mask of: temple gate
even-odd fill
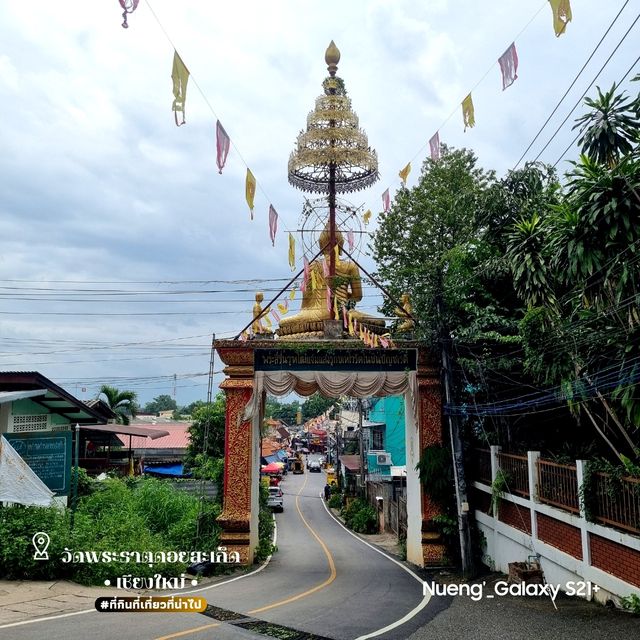
[[[401,388],[406,405],[407,487],[407,560],[421,566],[435,566],[444,564],[444,547],[440,535],[433,526],[432,519],[440,510],[421,484],[415,467],[424,448],[443,442],[439,367],[425,344],[409,341],[396,342],[396,349],[363,349],[357,340],[322,340],[299,343],[257,339],[252,341],[219,340],[214,343],[217,353],[225,365],[225,379],[221,386],[226,395],[225,461],[223,511],[218,520],[222,527],[221,545],[239,553],[243,563],[251,564],[258,541],[258,501],[260,461],[259,442],[266,393],[283,388],[288,394],[292,389],[304,396],[318,391],[326,396],[326,385],[350,389],[349,395],[365,397],[396,394]],[[275,383],[269,383],[264,373],[274,374]],[[379,393],[368,393],[372,389]]]

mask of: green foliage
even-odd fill
[[[135,417],[138,413],[137,396],[136,392],[132,391],[122,391],[112,386],[106,384],[101,386],[98,398],[103,400],[110,408],[116,414],[118,423],[128,425],[131,419]]]
[[[144,413],[158,413],[162,411],[176,411],[178,407],[174,398],[167,394],[163,394],[158,396],[144,406]]]
[[[91,494],[94,490],[96,485],[96,481],[92,477],[88,475],[87,471],[84,468],[80,467],[78,469],[78,497],[86,496]],[[75,467],[72,471],[72,479],[75,472]]]
[[[491,512],[494,517],[498,516],[499,503],[505,492],[508,490],[509,478],[508,474],[502,469],[498,469],[495,478],[491,484]]]
[[[261,482],[259,488],[259,541],[254,554],[254,562],[261,562],[277,550],[273,543],[274,519],[272,512],[267,503],[269,495],[269,489]]]
[[[420,480],[428,492],[430,497],[438,504],[441,509],[450,510],[452,505],[454,486],[453,468],[450,448],[440,445],[432,445],[424,449],[416,468],[419,474]]]
[[[68,578],[84,584],[103,584],[106,579],[114,580],[126,572],[145,578],[156,574],[177,575],[187,567],[168,563],[155,565],[113,562],[62,563],[65,547],[72,551],[110,552],[131,551],[212,551],[218,546],[220,532],[216,519],[220,512],[220,505],[206,501],[202,506],[198,497],[175,490],[171,485],[155,479],[142,479],[134,483],[112,479],[96,484],[94,491],[80,500],[75,516],[73,530],[70,525],[70,512],[56,507],[0,507],[0,559],[5,577],[9,579],[59,579]],[[38,531],[46,531],[50,535],[49,562],[33,561],[32,535]]]
[[[224,393],[219,393],[210,405],[205,404],[196,409],[193,415],[193,421],[189,428],[190,440],[185,461],[187,467],[192,467],[198,454],[206,453],[207,458],[218,459],[224,457],[224,442],[226,407],[226,401]]]
[[[340,509],[342,506],[343,499],[341,494],[335,492],[329,499],[328,503],[327,503],[329,508]]]
[[[268,397],[266,403],[264,417],[281,420],[288,425],[292,426],[297,424],[297,413],[300,408],[300,403],[296,400],[290,403],[280,403],[276,398]]]
[[[343,516],[346,526],[358,533],[376,533],[378,530],[378,521],[377,514],[374,508],[365,501],[359,498],[350,502],[348,506],[343,508],[341,514]]]
[[[317,393],[307,398],[301,406],[303,421],[319,416],[324,413],[328,409],[339,404],[336,399],[327,398]]]
[[[623,609],[632,613],[636,615],[640,615],[640,597],[636,594],[633,593],[628,596],[620,598],[621,605]]]

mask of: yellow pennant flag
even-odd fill
[[[348,332],[350,336],[354,336],[355,330],[354,332],[353,320],[352,316],[350,312],[348,312]]]
[[[316,270],[312,268],[311,273],[311,290],[316,290],[319,288],[318,283]]]
[[[402,180],[403,186],[406,186],[406,182],[411,170],[411,163],[409,162],[404,168],[399,171],[399,176]]]
[[[185,124],[185,107],[187,83],[189,76],[189,72],[175,49],[174,54],[172,73],[173,89],[174,100],[172,106],[174,113],[175,122],[177,126]],[[178,112],[182,112],[182,122],[178,123]]]
[[[290,293],[289,296],[289,300],[293,301],[295,298],[296,294],[296,290],[297,289],[293,288]]]
[[[278,303],[277,306],[282,315],[286,315],[288,312],[288,303],[286,300],[285,303]]]
[[[338,243],[337,242],[334,246],[335,262],[336,266],[338,264],[339,260],[340,248]]]
[[[553,16],[553,24],[556,37],[558,37],[564,33],[568,24],[572,19],[572,13],[570,4],[570,0],[549,0],[551,5]]]
[[[368,224],[371,218],[372,212],[371,214],[371,210],[367,210],[363,215],[363,220],[366,226]]]
[[[254,176],[249,168],[247,168],[246,178],[245,185],[245,195],[247,203],[250,209],[251,219],[253,221],[254,200],[256,188],[256,180]]]
[[[333,299],[333,306],[334,320],[338,320],[340,319],[338,305],[338,300],[337,295],[334,294]]]
[[[290,267],[295,271],[295,240],[292,234],[289,232],[289,241],[288,258]]]
[[[471,95],[469,93],[462,103],[462,110],[465,132],[467,128],[471,128],[475,126],[475,122],[474,107]]]

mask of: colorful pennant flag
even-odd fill
[[[246,178],[245,185],[245,195],[247,203],[250,209],[251,219],[253,221],[254,200],[256,189],[256,180],[254,176],[249,168],[247,168]]]
[[[552,9],[553,17],[553,24],[556,37],[558,37],[564,33],[568,24],[572,19],[572,13],[570,4],[570,0],[549,0]]]
[[[272,324],[270,318],[269,318],[267,313],[265,312],[261,319],[264,320],[265,324],[269,330],[270,329],[272,328]]]
[[[311,290],[317,290],[319,287],[316,270],[312,268],[311,273]]]
[[[216,136],[217,158],[217,165],[219,169],[219,173],[222,174],[222,170],[225,165],[230,146],[230,139],[221,123],[217,119],[216,128]]]
[[[335,261],[334,259],[334,264],[337,265],[339,261],[340,247],[338,243],[337,242],[334,246],[334,255]]]
[[[339,320],[339,314],[338,299],[337,295],[333,297],[333,310],[334,320]]]
[[[464,126],[465,132],[467,128],[471,128],[475,126],[475,122],[474,107],[471,95],[469,93],[462,103],[462,110]]]
[[[127,15],[133,13],[136,9],[139,3],[139,0],[119,0],[119,2],[124,11],[122,15],[123,19],[122,28],[128,28]]]
[[[295,270],[295,240],[292,234],[289,232],[289,241],[288,258],[289,264],[292,270]]]
[[[289,300],[293,301],[295,299],[296,295],[296,290],[294,287],[290,292],[289,296]]]
[[[411,170],[411,163],[409,162],[404,168],[399,171],[399,177],[401,178],[403,186],[406,186],[406,182]]]
[[[309,284],[310,272],[310,266],[307,257],[303,255],[303,277],[302,282],[300,286],[300,290],[305,293]]]
[[[272,308],[270,312],[275,321],[279,323],[280,321],[280,317],[278,313],[273,309]]]
[[[331,315],[332,311],[332,293],[331,289],[328,285],[326,288],[326,300],[327,310]]]
[[[515,43],[512,43],[499,59],[499,64],[502,76],[502,85],[503,91],[510,86],[517,78],[518,58]]]
[[[383,348],[388,348],[389,344],[388,340],[383,336],[380,336],[379,341]]]
[[[436,132],[429,141],[430,153],[431,159],[435,161],[439,160],[440,156],[440,145],[439,132]]]
[[[323,275],[327,278],[329,277],[330,273],[330,266],[329,261],[325,259],[322,262]]]
[[[174,100],[172,106],[174,113],[175,122],[177,126],[185,124],[185,112],[186,92],[189,75],[189,72],[175,49],[174,54],[172,73],[173,89]],[[182,122],[178,123],[178,112],[182,112]]]
[[[347,309],[345,305],[342,305],[342,309],[343,325],[344,329],[348,329],[349,324],[348,321]]]
[[[285,316],[288,311],[289,305],[289,303],[288,299],[285,299],[283,303],[278,303],[277,306],[281,314]]]
[[[390,198],[389,189],[387,188],[382,195],[383,209],[384,212],[388,212],[390,209]]]
[[[354,248],[355,244],[355,238],[353,230],[350,229],[347,234],[347,243],[348,241],[349,252],[352,252]]]
[[[366,226],[369,222],[372,214],[371,210],[367,210],[363,215],[363,220]]]
[[[275,246],[275,238],[277,230],[278,214],[273,206],[274,205],[270,205],[269,210],[269,224],[270,238],[272,242],[272,246]]]

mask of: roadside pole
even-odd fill
[[[72,480],[71,503],[71,509],[70,526],[72,530],[74,527],[75,515],[78,499],[78,486],[79,464],[79,438],[80,428],[78,423],[76,423],[75,428],[74,467],[74,472]]]
[[[364,456],[363,427],[363,406],[362,399],[358,397],[358,410],[359,440],[360,471],[361,498],[365,496],[365,479]]]

